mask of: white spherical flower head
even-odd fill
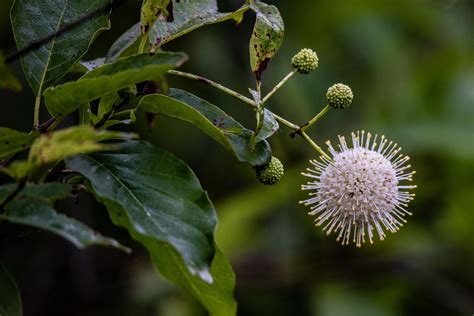
[[[407,204],[414,196],[409,190],[417,187],[413,185],[401,185],[404,180],[411,181],[415,171],[407,172],[411,166],[406,164],[410,157],[399,154],[400,148],[396,143],[390,142],[383,136],[378,140],[369,133],[362,132],[352,133],[352,140],[353,148],[349,148],[344,138],[339,135],[338,151],[327,142],[333,160],[323,157],[321,161],[311,160],[314,169],[308,168],[304,175],[315,180],[302,186],[302,190],[311,190],[309,199],[299,202],[310,207],[310,215],[318,216],[315,220],[316,226],[324,225],[323,229],[328,235],[333,232],[338,233],[337,240],[347,245],[352,240],[359,248],[365,241],[367,236],[372,244],[375,231],[382,241],[386,236],[384,231],[397,232],[406,221],[404,217],[412,214],[406,210]]]

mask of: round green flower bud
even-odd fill
[[[314,51],[310,49],[305,48],[301,50],[295,55],[294,56],[291,61],[292,65],[292,67],[302,74],[307,74],[310,72],[314,71],[318,66],[318,62],[319,60],[316,53]]]
[[[337,83],[332,86],[328,89],[326,94],[327,100],[330,106],[337,109],[342,109],[347,108],[351,104],[353,99],[353,95],[352,91],[350,87],[346,85],[341,83]]]
[[[273,185],[279,182],[282,177],[283,177],[284,173],[284,167],[281,161],[273,156],[268,164],[263,166],[259,166],[255,168],[257,178],[261,182],[266,185]]]
[[[128,101],[132,99],[136,96],[137,92],[137,90],[136,85],[131,85],[118,91],[118,94],[123,100]]]

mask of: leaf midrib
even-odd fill
[[[58,36],[55,36],[52,41],[51,44],[51,48],[48,52],[48,58],[44,66],[43,74],[39,83],[38,92],[37,90],[37,95],[41,95],[41,93],[44,83],[46,76],[47,71],[48,73],[48,67],[51,60],[52,52],[53,50]],[[59,18],[57,26],[55,30],[55,32],[57,32],[62,23],[66,9],[68,5],[68,0],[65,0],[63,9]]]

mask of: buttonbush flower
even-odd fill
[[[407,209],[408,202],[413,199],[414,194],[409,191],[417,186],[400,184],[404,181],[412,181],[412,177],[415,171],[407,171],[411,166],[407,164],[409,157],[399,153],[401,148],[397,144],[387,140],[383,135],[379,138],[363,131],[352,134],[352,149],[346,142],[345,137],[339,136],[338,151],[333,147],[328,140],[327,144],[333,159],[321,157],[321,161],[311,159],[310,163],[314,166],[302,174],[313,180],[302,186],[302,190],[310,190],[309,199],[299,202],[311,208],[309,214],[316,216],[315,225],[320,226],[324,224],[323,230],[328,234],[337,233],[337,240],[346,245],[351,241],[359,247],[365,242],[367,236],[371,244],[376,233],[382,241],[386,236],[385,231],[395,233],[406,221],[404,217],[411,214]]]

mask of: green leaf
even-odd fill
[[[114,105],[119,100],[119,96],[117,92],[112,92],[101,97],[99,103],[97,115],[97,120],[101,120],[104,116],[105,115],[111,111]]]
[[[0,316],[21,316],[23,315],[21,298],[19,290],[13,278],[4,266],[0,263]]]
[[[108,63],[115,61],[119,57],[126,55],[130,48],[133,48],[135,43],[138,47],[138,40],[141,34],[140,29],[140,23],[137,23],[120,36],[112,45],[107,53],[105,62]]]
[[[164,75],[167,71],[178,67],[184,63],[187,59],[186,55],[182,53],[159,52],[153,55],[147,54],[136,55],[117,60],[116,62],[99,67],[89,72],[77,81],[71,82],[58,86],[49,88],[44,92],[45,102],[50,113],[55,117],[59,117],[70,113],[74,111],[81,105],[96,99],[104,95],[126,87],[130,85],[149,80],[154,80]]]
[[[150,253],[156,268],[167,278],[188,289],[208,308],[212,315],[234,315],[235,305],[233,298],[234,277],[230,266],[219,250],[216,251],[213,236],[217,221],[214,207],[191,169],[183,162],[164,150],[158,149],[143,141],[128,141],[120,144],[122,149],[108,153],[98,153],[73,157],[66,160],[67,167],[85,176],[90,182],[91,189],[98,199],[105,204],[114,223],[127,229],[133,238],[144,244]]]
[[[202,189],[192,170],[183,162],[165,151],[155,148],[149,143],[138,141],[128,141],[119,145],[121,149],[117,151],[77,156],[66,160],[68,168],[80,173],[90,181],[94,192],[99,199],[114,209],[122,209],[122,216],[127,217],[131,224],[127,229],[135,231],[144,239],[150,238],[156,242],[164,242],[173,246],[183,257],[190,270],[195,274],[201,275],[203,279],[209,279],[209,265],[214,254],[213,233],[216,223],[216,217],[214,209],[206,194]]]
[[[278,10],[275,6],[266,4],[261,2],[257,2],[251,5],[251,9],[256,13],[256,20],[249,45],[251,68],[260,82],[262,73],[265,70],[268,63],[276,53],[282,43],[284,35],[284,25],[283,20]]]
[[[21,179],[26,177],[36,168],[42,165],[56,162],[68,157],[81,153],[114,149],[113,145],[101,143],[98,142],[113,139],[129,139],[136,135],[110,131],[96,130],[92,127],[83,125],[43,134],[35,140],[31,147],[27,161],[18,161],[11,164],[8,167],[0,169],[0,171],[7,174],[16,179]]]
[[[177,89],[170,89],[170,93],[168,96],[155,94],[145,96],[141,99],[137,109],[141,111],[168,116],[192,123],[222,145],[240,161],[247,162],[253,165],[262,165],[268,162],[271,157],[271,150],[267,142],[263,141],[257,144],[254,150],[251,149],[250,142],[253,132],[245,128],[231,117],[217,107],[202,99],[190,93]]]
[[[82,23],[77,27],[53,38],[22,58],[22,63],[26,78],[36,95],[38,95],[62,77],[87,51],[90,45],[101,31],[111,28],[107,12]],[[58,31],[66,25],[111,2],[110,0],[90,0],[74,1],[54,0],[46,1],[24,0],[15,0],[11,12],[11,19],[14,36],[19,50],[38,40],[46,37]]]
[[[93,114],[91,111],[91,107],[89,103],[87,103],[85,104],[80,106],[79,109],[79,125],[90,125],[91,122],[93,118]]]
[[[263,125],[261,129],[255,138],[255,140],[257,143],[263,140],[270,138],[273,134],[277,132],[279,128],[279,124],[278,123],[274,117],[272,112],[264,108],[264,112]]]
[[[17,92],[21,91],[22,87],[20,82],[18,80],[12,73],[5,63],[3,52],[0,51],[0,89],[5,89]]]
[[[152,27],[168,4],[169,4],[170,0],[144,0],[142,4],[141,11],[140,19],[141,29],[141,35],[147,35]]]
[[[172,21],[157,20],[150,31],[149,41],[152,47],[156,48],[176,38],[186,34],[194,30],[203,26],[222,22],[233,19],[237,21],[241,20],[242,14],[249,8],[245,6],[235,12],[223,13],[218,12],[217,1],[215,0],[200,0],[186,1],[172,0],[173,13],[173,17]]]
[[[0,127],[0,159],[6,158],[16,153],[26,149],[30,147],[34,140],[38,137],[39,133],[26,133],[3,127]]]
[[[116,240],[102,236],[83,223],[77,220],[58,213],[54,210],[53,201],[69,196],[72,189],[70,185],[52,182],[38,185],[29,184],[20,192],[18,196],[6,205],[4,214],[0,214],[0,218],[16,224],[26,225],[46,230],[65,238],[79,248],[84,248],[92,245],[96,245],[120,249],[129,252],[129,249],[119,244]],[[0,200],[3,202],[8,194],[16,187],[13,185],[0,186]]]
[[[210,316],[236,316],[237,305],[234,299],[233,294],[235,286],[235,276],[233,272],[232,267],[227,259],[220,249],[216,246],[216,253],[211,265],[211,272],[214,282],[210,284],[190,274],[185,265],[179,256],[171,247],[154,243],[146,243],[145,245],[151,256],[155,266],[165,278],[181,286],[187,290],[203,304],[209,312]]]
[[[58,161],[76,154],[111,149],[114,147],[108,144],[98,142],[111,139],[130,138],[134,135],[110,131],[100,131],[88,126],[77,126],[41,135],[33,144],[30,151],[28,160],[34,165],[42,165]]]

